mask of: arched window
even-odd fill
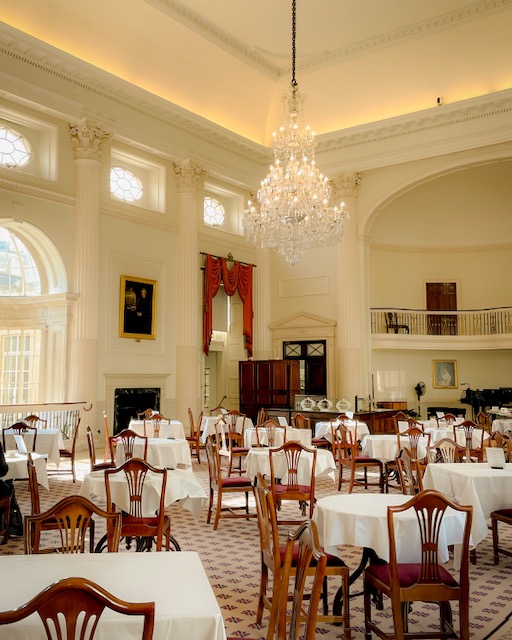
[[[0,227],[0,296],[32,296],[41,294],[41,285],[38,270],[32,256],[22,241],[18,238],[8,229],[4,227]]]
[[[48,401],[63,401],[65,392],[65,375],[67,326],[71,301],[67,293],[67,280],[63,262],[55,246],[47,236],[31,224],[4,218],[0,223],[0,404],[42,403]]]

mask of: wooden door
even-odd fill
[[[448,311],[457,309],[456,283],[426,283],[426,301],[427,311]],[[431,335],[457,335],[457,316],[449,314],[445,315],[428,315],[428,333]]]

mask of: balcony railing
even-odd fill
[[[373,335],[390,333],[417,336],[495,336],[512,334],[512,307],[499,307],[497,308],[460,311],[432,311],[390,308],[378,308],[371,309],[371,331]]]

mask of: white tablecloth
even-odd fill
[[[492,422],[492,431],[497,431],[504,435],[512,435],[506,432],[512,432],[512,419],[508,419],[494,419]]]
[[[60,462],[60,455],[59,448],[65,448],[60,430],[56,429],[37,429],[36,448],[35,452],[42,455],[46,455],[47,459],[52,462],[58,467]],[[15,450],[16,446],[13,433],[9,430],[4,432],[5,438],[5,450]],[[31,452],[33,444],[33,433],[25,433],[23,437],[27,450]]]
[[[166,421],[160,423],[160,438],[170,438],[185,439],[185,434],[183,426],[181,422],[177,420],[171,420],[169,425]],[[147,434],[144,434],[144,420],[136,420],[132,419],[129,424],[129,429],[140,435],[146,435],[151,438],[154,437],[154,423],[150,420],[146,422]]]
[[[226,635],[221,611],[197,553],[183,551],[178,553],[122,553],[0,556],[0,599],[2,611],[12,609],[23,604],[56,580],[72,576],[85,577],[97,583],[119,598],[134,602],[155,601],[155,617],[154,640],[226,640]],[[105,609],[100,620],[95,640],[141,640],[142,618],[116,614]],[[11,640],[44,640],[46,636],[39,616],[31,616],[24,621],[2,628],[1,637]]]
[[[357,439],[362,440],[364,436],[370,433],[369,429],[366,423],[352,420],[345,424],[354,438],[357,424]],[[331,422],[325,421],[316,422],[315,429],[315,437],[318,438],[323,437],[330,442],[332,441],[331,428]],[[337,424],[336,420],[333,424]]]
[[[176,469],[167,471],[167,480],[165,498],[165,508],[180,500],[180,506],[189,511],[198,519],[207,503],[205,491],[196,478],[191,469]],[[106,500],[106,492],[104,471],[95,471],[85,476],[81,485],[80,495],[93,499]],[[153,515],[158,508],[161,490],[161,477],[149,473],[145,485],[143,496],[143,503],[144,515]],[[111,477],[111,490],[113,502],[122,509],[128,510],[128,487],[123,473]]]
[[[399,452],[397,444],[397,434],[370,434],[365,437],[362,443],[362,454],[385,462],[395,459]],[[427,438],[422,436],[419,440],[418,445],[418,459],[426,457]],[[400,438],[401,448],[409,447],[409,438],[406,436]]]
[[[192,463],[189,444],[186,440],[155,438],[149,438],[146,461],[153,466],[174,469],[181,465],[191,467]],[[134,446],[133,457],[142,458],[144,446],[142,441],[135,440]],[[125,460],[124,449],[122,445],[118,445],[116,451],[116,463],[119,467]]]
[[[490,517],[491,512],[497,509],[512,507],[512,463],[507,463],[505,469],[492,469],[485,463],[438,463],[440,464],[428,464],[422,481],[425,489],[431,488],[439,491],[460,505],[473,505],[473,514],[472,535],[474,546],[483,540],[489,533],[486,520]]]
[[[337,548],[338,545],[350,545],[372,548],[379,557],[387,561],[389,560],[389,543],[387,519],[387,507],[401,505],[409,500],[411,496],[387,494],[338,494],[319,499],[316,504],[313,519],[317,522],[320,543],[328,553],[342,556]],[[420,556],[419,531],[416,515],[411,511],[399,517],[396,526],[397,554],[399,562],[419,562]],[[449,559],[448,545],[461,543],[464,523],[464,516],[450,509],[446,513],[440,537],[439,547],[441,560],[445,562]]]
[[[255,478],[259,472],[265,476],[270,477],[270,471],[269,448],[251,448],[247,454],[246,459],[246,475],[250,478]],[[315,470],[315,476],[328,476],[333,480],[335,479],[336,465],[331,451],[318,448]],[[311,476],[312,455],[306,452],[301,455],[298,472],[299,479],[299,483],[308,483]],[[280,478],[285,482],[287,477],[286,464],[283,453],[277,461],[274,457],[274,467],[276,476]]]
[[[311,447],[312,438],[310,429],[299,429],[288,427],[286,430],[286,437],[287,441],[296,441],[300,442],[305,446]],[[245,429],[244,438],[244,445],[248,448],[257,444],[256,428],[251,428],[249,429]],[[285,429],[280,427],[276,429],[274,446],[281,446],[284,442]],[[267,446],[267,435],[264,429],[261,429],[259,433],[261,443]]]
[[[12,479],[28,479],[27,455],[16,454],[13,456],[9,454],[5,454],[5,458],[9,468],[7,474],[2,478],[3,480]],[[46,463],[47,462],[46,457],[36,453],[32,455],[37,477],[38,484],[39,484],[49,491],[49,486]]]
[[[215,424],[224,416],[219,415],[217,416],[203,416],[200,427],[201,433],[201,439],[204,444],[206,443],[208,437],[215,434]],[[235,427],[235,431],[240,434],[242,430],[242,418],[238,418]],[[254,426],[251,418],[247,417],[245,419],[245,429],[249,429],[254,428]]]

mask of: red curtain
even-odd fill
[[[243,303],[243,334],[245,338],[245,346],[250,357],[252,354],[253,310],[253,294],[252,290],[253,278],[253,266],[242,264],[235,261],[231,270],[228,267],[228,261],[224,258],[218,258],[206,254],[205,259],[204,284],[204,320],[203,328],[204,352],[208,356],[212,333],[212,301],[218,291],[221,281],[223,282],[225,291],[228,296],[232,296],[237,290]]]

